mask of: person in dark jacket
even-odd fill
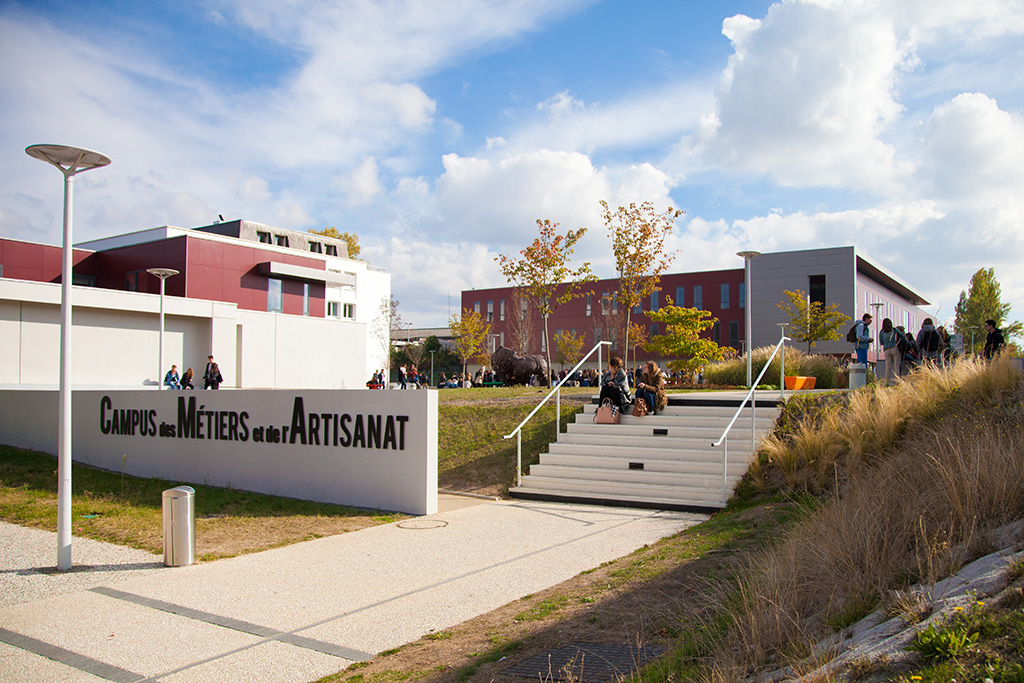
[[[223,381],[223,378],[219,370],[219,366],[214,360],[214,355],[209,355],[207,365],[203,376],[204,382],[204,390],[207,389],[217,390]]]
[[[996,326],[995,320],[991,319],[985,321],[984,328],[988,332],[984,349],[984,358],[991,359],[999,354],[1005,346],[1005,341],[1002,332]]]
[[[622,410],[631,402],[625,371],[623,370],[621,358],[613,357],[609,361],[608,370],[602,375],[599,402],[603,404],[605,398],[610,398],[614,404]]]

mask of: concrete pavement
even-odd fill
[[[349,664],[446,628],[553,585],[706,519],[700,514],[522,501],[449,500],[446,496],[439,513],[254,554],[186,567],[162,568],[160,556],[75,538],[73,571],[52,572],[56,559],[55,534],[0,524],[0,681],[161,681],[169,683],[239,680],[305,683],[346,668]]]

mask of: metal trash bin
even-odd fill
[[[195,531],[194,504],[195,490],[188,486],[181,486],[163,491],[162,495],[164,566],[184,566],[193,564],[195,560]]]
[[[865,387],[867,382],[867,364],[849,364],[849,387],[851,390]]]

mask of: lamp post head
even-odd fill
[[[743,251],[737,252],[737,255],[744,258],[745,260],[749,260],[756,256],[762,253],[758,251],[753,251],[747,250],[749,251]]]
[[[109,165],[111,161],[109,157],[98,152],[72,146],[45,144],[36,144],[26,148],[26,153],[30,156],[55,166],[68,178],[80,172]]]
[[[180,271],[168,268],[151,268],[146,271],[156,277],[163,280],[173,276],[178,275]]]

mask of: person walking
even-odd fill
[[[996,326],[996,321],[993,319],[987,319],[984,324],[987,335],[984,351],[984,357],[989,360],[998,355],[1005,346],[1005,341],[1002,332]]]
[[[867,363],[867,352],[870,345],[873,341],[869,326],[873,319],[870,314],[865,313],[860,321],[855,324],[855,331],[856,341],[855,345],[856,363],[866,365]]]
[[[883,384],[892,385],[900,375],[902,355],[899,345],[899,331],[893,327],[891,319],[885,318],[882,322],[882,328],[879,334],[879,344],[883,351],[884,357],[884,371]]]

